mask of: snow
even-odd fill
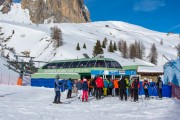
[[[163,98],[163,100],[158,100],[154,99],[146,100],[140,99],[139,102],[140,103],[132,102],[129,99],[127,102],[123,101],[121,102],[118,97],[110,97],[97,101],[91,96],[88,103],[83,103],[76,99],[75,97],[71,99],[65,99],[66,93],[62,93],[61,101],[64,102],[70,101],[70,104],[52,104],[54,97],[54,93],[53,89],[44,88],[28,87],[12,86],[0,85],[0,95],[5,97],[0,97],[0,119],[5,120],[25,120],[23,119],[30,120],[60,120],[58,119],[67,120],[101,120],[99,119],[108,120],[108,119],[115,120],[133,120],[131,119],[137,120],[141,119],[148,120],[178,120],[180,116],[180,112],[179,109],[180,105],[180,101],[169,98]]]

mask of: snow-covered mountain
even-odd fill
[[[175,47],[180,41],[178,34],[173,34],[167,35],[167,33],[163,33],[154,31],[138,26],[123,22],[117,21],[109,21],[86,23],[69,23],[53,24],[55,23],[47,24],[39,24],[39,25],[31,23],[27,8],[26,10],[21,9],[20,4],[16,3],[18,4],[13,4],[11,11],[7,14],[0,13],[0,40],[1,44],[0,48],[9,48],[4,50],[5,57],[9,52],[10,59],[14,59],[14,54],[8,50],[13,48],[15,53],[21,55],[25,51],[29,51],[31,56],[36,57],[35,60],[48,61],[60,59],[65,59],[84,58],[83,54],[85,53],[92,57],[93,48],[97,40],[99,40],[102,42],[105,37],[108,39],[108,45],[111,40],[117,43],[121,39],[126,40],[128,45],[135,42],[135,40],[140,41],[145,45],[145,54],[144,61],[147,61],[147,57],[149,53],[152,44],[155,43],[158,53],[158,65],[160,66],[164,64],[167,60],[162,56],[164,55],[170,59],[172,58],[176,58],[177,54]],[[50,34],[50,27],[57,26],[61,29],[63,38],[63,46],[56,49],[53,47],[53,43]],[[104,57],[112,58],[118,61],[123,65],[129,65],[136,64],[135,60],[128,59],[124,59],[119,51],[112,53],[108,52],[108,50],[104,48]],[[81,50],[79,51],[75,50],[78,42],[80,44]],[[86,49],[82,48],[84,43],[86,44]],[[163,41],[163,45],[160,44],[161,39]]]

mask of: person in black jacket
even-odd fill
[[[120,100],[122,101],[123,100],[123,96],[125,96],[125,101],[127,101],[127,97],[126,88],[126,85],[127,87],[124,75],[119,82],[118,85],[119,83],[120,95]]]
[[[156,84],[158,91],[158,95],[161,100],[162,98],[162,91],[163,83],[160,76],[159,78],[158,76],[158,82]]]
[[[132,86],[134,94],[134,102],[138,101],[138,89],[140,88],[139,79],[138,77],[134,77],[134,82],[133,80]]]
[[[96,95],[96,82],[95,82],[97,78],[96,76],[95,76],[92,81],[93,91],[92,89],[93,93],[92,95],[95,97]]]
[[[150,98],[149,97],[148,89],[150,85],[147,78],[144,78],[144,80],[142,84],[143,89],[144,87],[145,99],[146,99]]]

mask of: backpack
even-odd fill
[[[93,86],[93,81],[90,81],[89,86]]]
[[[137,89],[138,91],[138,82],[134,81],[133,83],[134,85],[134,89]]]
[[[103,87],[103,82],[102,84],[103,81],[99,78],[96,79],[97,87],[99,88]]]
[[[109,88],[114,88],[114,85],[112,81],[110,81],[109,84]]]

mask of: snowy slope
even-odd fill
[[[121,102],[118,97],[108,97],[101,100],[97,101],[92,97],[90,97],[89,102],[85,103],[81,102],[75,98],[69,99],[65,99],[67,93],[62,93],[61,100],[63,102],[70,102],[70,104],[62,104],[56,105],[52,104],[54,97],[54,93],[53,89],[42,88],[24,87],[12,86],[8,86],[0,85],[0,96],[5,96],[0,98],[0,119],[3,120],[60,120],[58,119],[65,120],[178,120],[180,116],[180,110],[179,112],[180,102],[169,98],[163,98],[163,100],[158,100],[154,99],[146,100],[140,99],[138,104],[129,100],[127,102],[123,101]]]
[[[4,14],[0,13],[0,29],[1,27],[0,34],[0,41],[1,45],[0,48],[14,48],[17,55],[22,55],[22,53],[20,52],[29,51],[31,56],[36,57],[35,60],[47,61],[63,59],[69,59],[84,58],[83,54],[86,53],[92,58],[92,54],[93,48],[97,40],[99,40],[102,42],[105,37],[108,39],[108,44],[111,40],[117,43],[121,39],[127,41],[128,45],[135,42],[135,40],[143,42],[146,48],[145,53],[144,61],[136,59],[134,60],[128,59],[124,59],[119,51],[112,53],[108,52],[107,49],[104,49],[104,57],[112,58],[120,62],[121,66],[130,65],[135,65],[139,64],[148,65],[152,66],[152,64],[147,63],[148,58],[145,58],[148,56],[152,43],[155,43],[158,51],[158,65],[161,66],[168,61],[161,55],[164,55],[170,59],[176,58],[177,54],[175,47],[179,42],[179,34],[173,34],[168,36],[166,33],[162,33],[146,29],[142,27],[123,22],[117,21],[110,21],[98,22],[75,24],[76,23],[48,24],[38,24],[40,25],[32,24],[29,18],[29,14],[27,10],[22,10],[20,4],[13,4],[12,10],[8,14]],[[63,40],[63,46],[56,49],[54,49],[52,40],[50,36],[50,28],[54,26],[58,26],[62,30]],[[9,53],[11,61],[14,57],[14,54],[7,49],[3,51],[5,52],[5,57]],[[81,50],[79,51],[76,50],[77,43],[80,43]],[[82,48],[85,42],[87,49]],[[161,40],[163,40],[163,45],[159,45]],[[39,68],[42,64],[37,64]],[[2,42],[2,40],[7,40],[6,42]],[[0,72],[4,70],[1,68]]]
[[[92,51],[95,44],[97,40],[103,41],[106,36],[109,41],[117,42],[121,39],[126,40],[128,44],[134,43],[135,39],[136,40],[142,41],[146,48],[146,56],[148,55],[150,47],[151,47],[152,43],[155,43],[158,51],[158,65],[163,65],[166,61],[162,56],[163,54],[170,58],[175,58],[177,53],[175,47],[179,42],[177,34],[169,36],[165,35],[167,34],[148,30],[144,28],[133,25],[127,23],[114,21],[110,21],[106,22],[82,23],[83,24],[66,23],[61,24],[39,25],[38,26],[34,25],[24,24],[12,22],[0,22],[0,26],[2,27],[2,32],[5,33],[2,37],[6,38],[11,35],[14,29],[15,33],[10,40],[6,43],[8,47],[14,47],[17,53],[19,54],[24,51],[31,51],[31,56],[38,57],[35,59],[42,60],[46,60],[46,61],[58,59],[64,59],[81,58],[83,57],[82,53],[87,53],[92,58]],[[64,45],[54,50],[52,41],[50,37],[50,27],[54,26],[54,25],[58,26],[62,31],[63,35],[63,39]],[[106,48],[104,50],[104,56],[113,58],[118,60],[121,56],[120,52],[109,53]],[[81,50],[76,52],[77,43],[80,43]],[[82,47],[85,42],[87,49],[83,49]],[[160,45],[161,38],[165,44]],[[109,25],[109,27],[105,27],[105,25]]]

